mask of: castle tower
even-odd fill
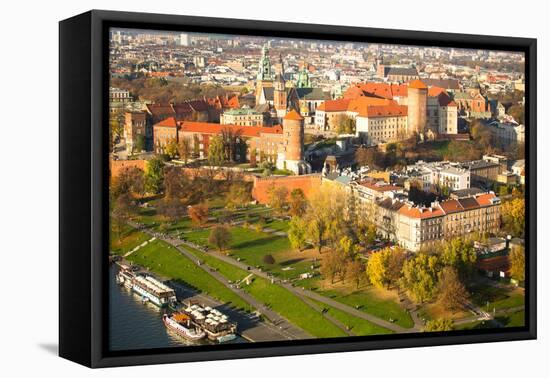
[[[428,88],[421,80],[414,80],[408,83],[408,127],[407,127],[409,135],[416,133],[422,136],[426,130],[427,124],[427,106]]]
[[[273,81],[273,77],[271,63],[269,57],[269,50],[266,44],[262,49],[262,54],[259,63],[258,72],[256,82],[256,104],[260,103],[262,91],[264,87],[272,87]]]
[[[285,86],[285,81],[282,75],[280,73],[276,75],[275,80],[273,84],[274,90],[274,106],[277,116],[277,117],[281,118],[285,116],[287,111],[287,92]]]
[[[299,175],[309,173],[311,172],[311,167],[308,163],[304,161],[304,118],[295,110],[290,110],[283,119],[283,148],[278,157],[277,162],[277,167],[280,169],[287,169]]]

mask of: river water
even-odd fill
[[[167,310],[161,309],[150,303],[142,303],[140,296],[123,286],[117,284],[115,279],[118,269],[117,264],[111,264],[109,274],[110,295],[109,302],[110,322],[109,326],[110,350],[115,351],[138,349],[145,349],[171,347],[179,347],[192,344],[190,342],[167,330],[162,321],[162,316]],[[234,342],[245,342],[242,338],[238,337]],[[201,344],[206,344],[210,341],[200,341]]]

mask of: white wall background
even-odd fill
[[[0,278],[2,287],[0,299],[0,375],[6,377],[29,376],[122,376],[149,377],[158,375],[238,377],[249,376],[276,377],[314,376],[319,377],[367,376],[376,377],[484,377],[497,374],[501,377],[516,376],[545,376],[544,367],[548,367],[549,334],[548,313],[549,260],[544,235],[550,224],[547,216],[550,208],[543,196],[548,187],[550,158],[545,149],[550,136],[550,130],[544,117],[547,103],[544,90],[549,88],[546,56],[550,35],[548,12],[543,1],[414,1],[406,0],[341,2],[281,0],[269,1],[210,0],[204,1],[108,1],[102,0],[61,2],[20,0],[3,2],[2,9],[0,52],[0,95],[1,99],[0,152]],[[534,341],[332,354],[127,368],[93,371],[56,357],[57,340],[58,150],[58,21],[93,8],[119,10],[348,25],[357,26],[532,37],[538,38],[539,176],[539,341]]]

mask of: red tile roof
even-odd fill
[[[366,82],[364,83],[359,83],[351,87],[344,93],[344,97],[347,98],[354,99],[363,96],[368,96],[373,97],[384,98],[390,100],[396,97],[407,97],[407,85],[390,84],[384,83]]]
[[[431,97],[436,97],[443,93],[447,93],[445,89],[441,87],[433,86],[428,89],[428,96]]]
[[[300,121],[304,119],[297,111],[294,109],[287,113],[283,119],[290,120],[296,120]]]
[[[444,211],[439,207],[433,208],[423,208],[408,206],[404,206],[399,209],[399,213],[406,216],[413,218],[421,218],[419,219],[427,218],[436,217],[445,215]]]
[[[417,80],[413,80],[408,83],[409,88],[418,89],[428,89],[427,85],[420,80],[416,79]]]
[[[463,209],[459,202],[456,200],[448,200],[440,203],[439,205],[446,214],[463,211]]]
[[[362,96],[357,98],[350,101],[347,110],[349,111],[356,112],[360,113],[362,111],[366,111],[367,106],[377,106],[394,105],[398,105],[395,101],[383,98],[374,97],[366,96]]]
[[[476,198],[477,202],[482,206],[487,206],[492,204],[490,200],[494,199],[498,197],[493,193],[485,193],[487,194],[483,194],[476,196]]]
[[[154,116],[163,116],[169,114],[175,114],[175,112],[171,104],[147,104],[146,106],[149,112]]]
[[[154,127],[177,127],[177,123],[175,118],[173,117],[169,117],[155,124]]]
[[[401,105],[387,105],[383,106],[368,106],[360,111],[358,116],[362,117],[375,118],[391,117],[400,116],[407,116],[408,109],[407,106]]]
[[[348,99],[337,99],[335,100],[328,100],[322,103],[317,109],[320,110],[328,112],[338,112],[338,111],[342,112],[347,110],[350,102],[352,100]]]

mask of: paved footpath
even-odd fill
[[[420,330],[416,325],[411,328],[405,328],[389,321],[385,320],[324,296],[307,289],[297,288],[288,283],[285,283],[276,278],[273,282],[285,288],[298,296],[304,296],[350,314],[397,333],[406,333],[419,332]],[[210,252],[209,255],[234,266],[271,281],[273,278],[265,272],[238,261],[228,256]],[[198,258],[184,249],[185,243],[178,239],[173,239],[161,236],[149,230],[141,228],[142,231],[154,236],[176,247],[181,252],[195,261]],[[251,303],[242,297],[243,291],[231,288],[224,276],[218,275],[221,276],[224,284],[238,295],[248,302]],[[253,306],[263,313],[267,310],[262,304],[261,307]],[[276,320],[275,312],[268,310]],[[203,269],[209,273],[213,273],[209,269],[205,269],[203,264]],[[278,318],[283,320],[290,325],[285,319],[277,315]],[[137,225],[130,222],[130,226],[137,227]],[[306,337],[311,339],[311,334]],[[256,300],[249,296],[253,300],[258,303]]]
[[[279,285],[294,293],[296,296],[304,296],[314,300],[325,304],[355,316],[371,322],[382,327],[389,329],[395,332],[402,333],[416,332],[419,330],[415,327],[408,329],[400,326],[394,323],[387,321],[375,316],[356,309],[352,307],[322,295],[316,293],[310,290],[295,287],[288,283],[285,283],[275,278],[274,283]],[[217,258],[227,263],[235,266],[241,269],[246,270],[268,280],[272,280],[273,277],[271,277],[266,273],[236,260],[231,257],[211,252],[209,255]],[[180,240],[179,243],[184,245]]]
[[[268,320],[279,329],[282,334],[288,339],[303,339],[314,338],[309,333],[295,326],[277,313],[268,308],[245,291],[232,285],[228,282],[227,278],[222,275],[212,268],[205,264],[196,265],[207,273],[250,305],[257,310]],[[183,247],[180,239],[175,239],[159,236],[158,234],[147,229],[141,228],[141,231],[146,233],[166,242],[174,247],[181,253],[192,261],[197,261],[197,257]],[[139,228],[137,224],[130,222],[128,223],[133,227]]]

